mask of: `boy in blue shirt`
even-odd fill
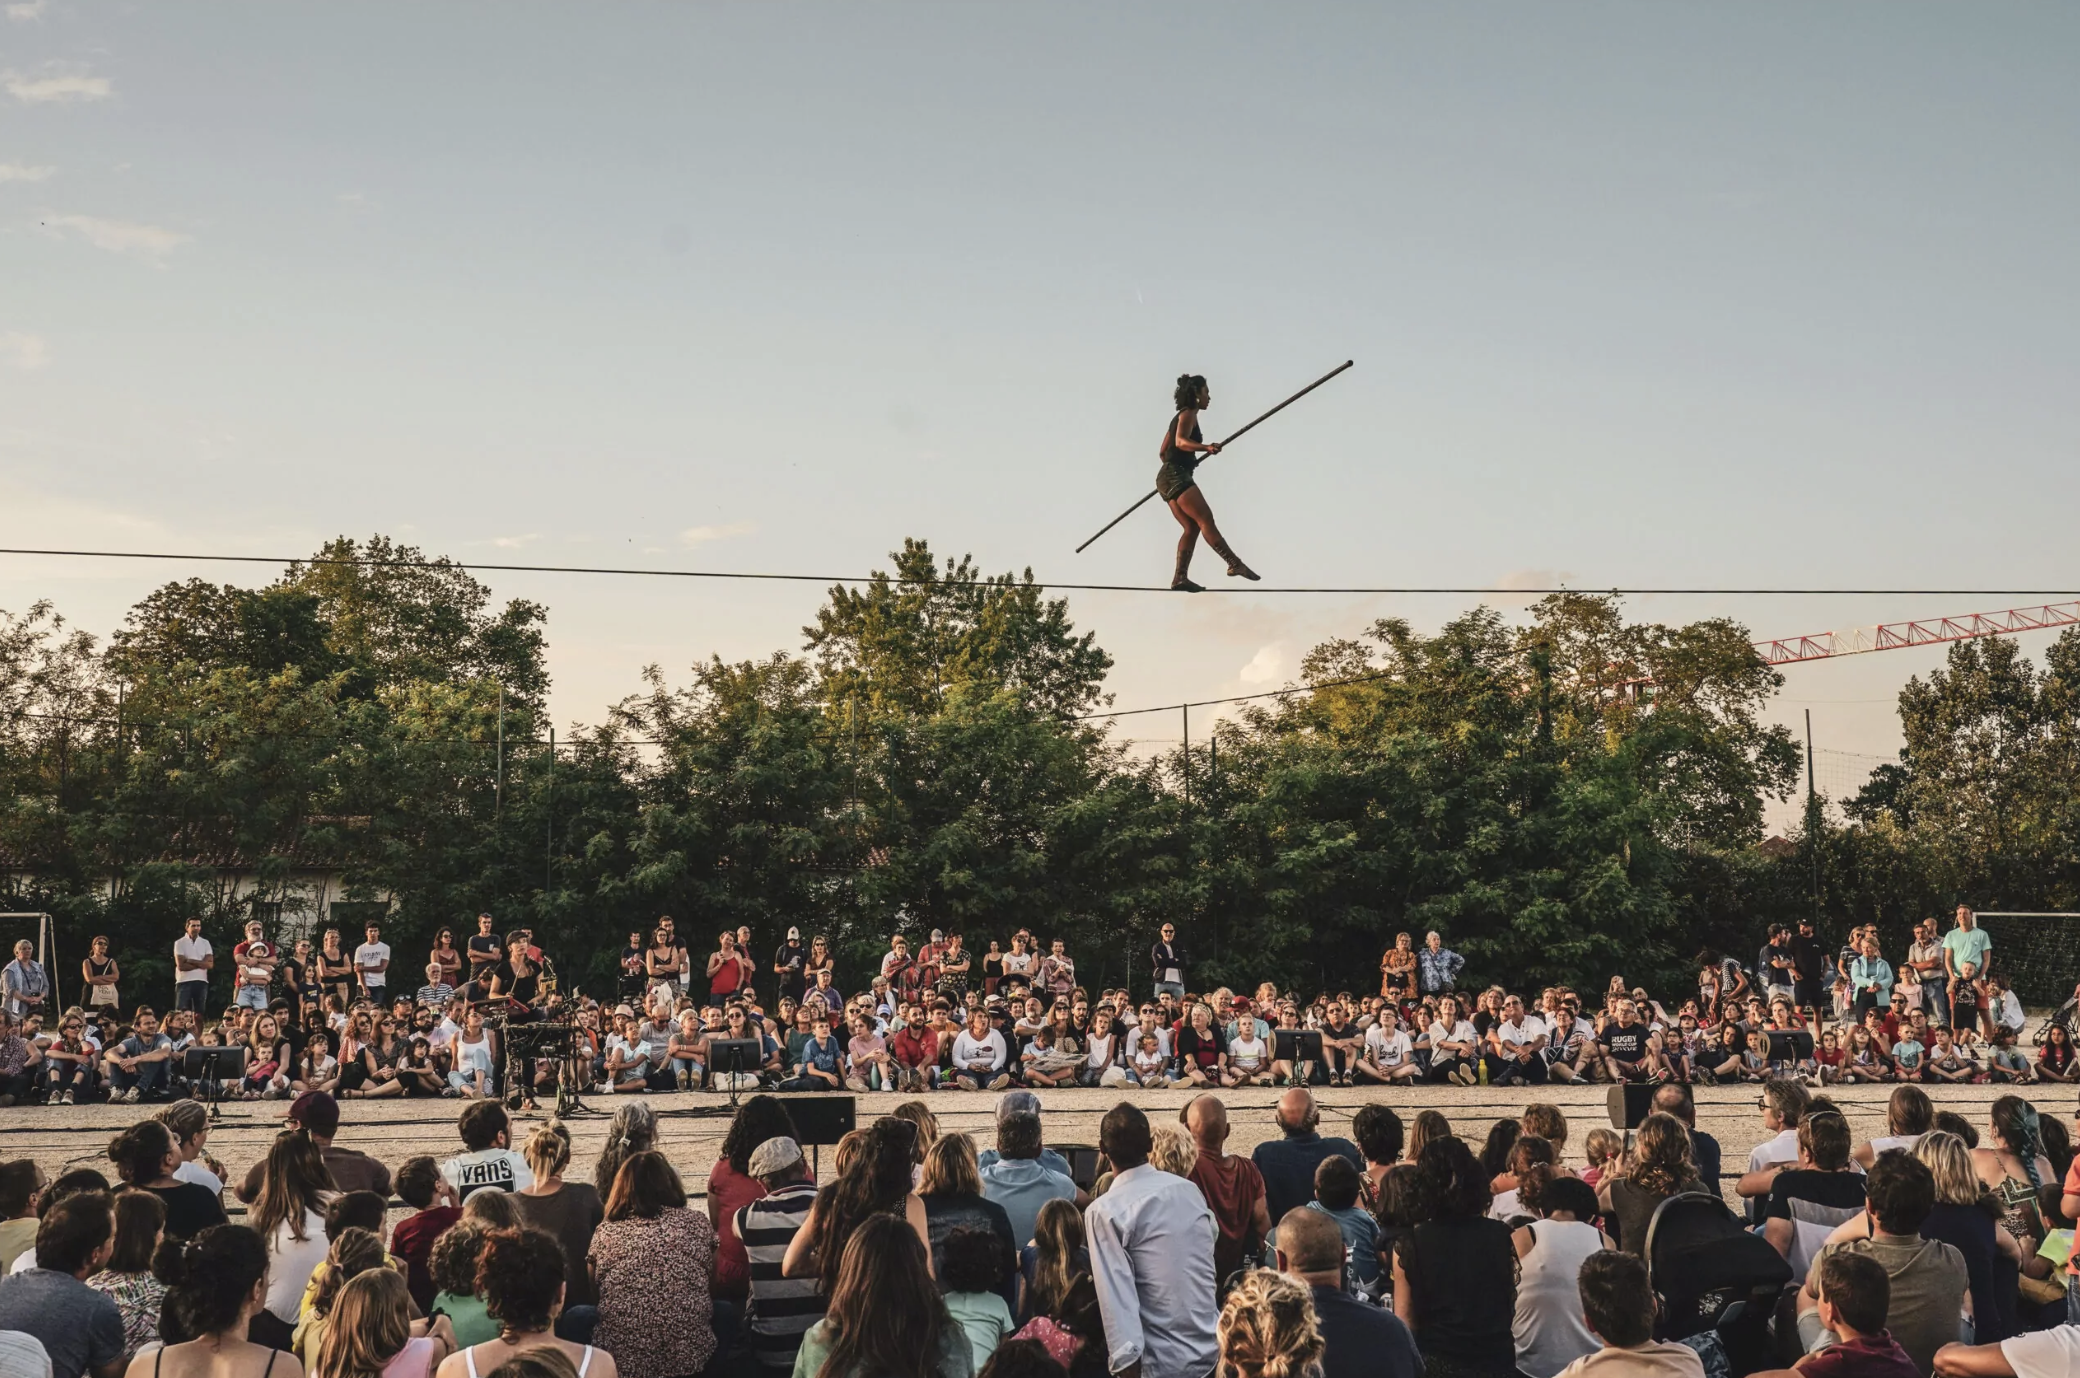
[[[1379,1262],[1376,1242],[1377,1222],[1371,1214],[1357,1206],[1361,1183],[1358,1170],[1347,1158],[1333,1153],[1321,1161],[1315,1172],[1315,1198],[1307,1206],[1334,1219],[1346,1246],[1345,1289],[1367,1298],[1379,1290]]]
[[[811,1023],[812,1036],[802,1047],[793,1077],[781,1083],[780,1089],[791,1091],[833,1091],[843,1089],[842,1066],[842,1050],[833,1033],[829,1015],[819,1007]]]

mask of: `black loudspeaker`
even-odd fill
[[[1058,1144],[1052,1146],[1070,1166],[1070,1176],[1077,1186],[1087,1191],[1099,1176],[1100,1151],[1095,1147],[1077,1144]]]
[[[797,1143],[805,1147],[820,1145],[834,1145],[855,1127],[856,1097],[849,1095],[790,1096],[784,1102],[796,1132]]]
[[[1652,1100],[1659,1087],[1655,1084],[1620,1083],[1610,1086],[1607,1101],[1608,1113],[1612,1127],[1622,1131],[1635,1130],[1652,1110]]]

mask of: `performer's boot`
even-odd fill
[[[1223,540],[1214,540],[1209,542],[1217,553],[1228,562],[1227,574],[1232,577],[1240,577],[1253,581],[1259,581],[1261,577],[1240,560]]]
[[[1188,573],[1196,542],[1195,533],[1189,533],[1180,540],[1177,552],[1171,591],[1202,592],[1204,587],[1191,580]]]

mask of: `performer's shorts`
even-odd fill
[[[1159,469],[1156,481],[1157,493],[1167,502],[1174,501],[1186,491],[1196,485],[1192,470],[1184,466],[1165,462]]]

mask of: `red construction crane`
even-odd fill
[[[2080,624],[2080,601],[1998,611],[1877,625],[1753,643],[1764,660],[1773,666],[1865,653],[1944,643]]]

